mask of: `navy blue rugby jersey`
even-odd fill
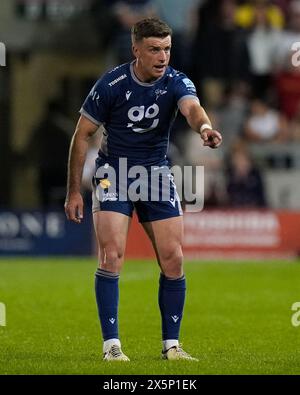
[[[178,110],[178,105],[181,100],[188,98],[198,99],[194,84],[186,75],[168,66],[163,76],[150,83],[142,82],[134,75],[133,62],[121,65],[104,74],[95,84],[79,112],[97,125],[103,125],[104,129],[103,136],[99,153],[113,160],[122,157],[126,157],[130,165],[141,164],[146,166],[163,163],[166,157],[170,131]]]

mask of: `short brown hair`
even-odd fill
[[[141,20],[134,25],[131,30],[132,38],[133,41],[141,41],[143,38],[154,37],[164,38],[172,34],[172,29],[164,22],[157,18],[148,18]]]

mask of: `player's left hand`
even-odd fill
[[[202,138],[204,142],[203,145],[215,149],[213,148],[217,148],[221,145],[222,141],[222,137],[221,133],[215,130],[206,129],[205,128],[201,134],[201,138]]]

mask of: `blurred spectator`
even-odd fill
[[[300,102],[300,66],[297,67],[293,66],[291,59],[291,55],[287,55],[286,68],[277,73],[274,77],[275,86],[278,99],[278,104],[281,112],[289,119],[293,118],[297,112]]]
[[[191,60],[191,45],[197,26],[198,19],[197,18],[197,11],[199,6],[204,0],[153,0],[153,4],[157,13],[158,17],[165,21],[173,30],[172,41],[171,61],[170,63],[174,68],[184,72],[189,73],[189,63]]]
[[[198,10],[198,14],[197,16],[198,20],[197,27],[197,33],[198,37],[200,37],[202,33],[207,31],[211,25],[216,25],[218,22],[218,14],[220,6],[220,5],[223,0],[204,0],[200,6]]]
[[[131,31],[131,27],[139,20],[147,17],[151,17],[155,16],[155,10],[153,0],[112,0],[110,3],[110,7],[112,7],[112,11],[118,23],[116,30],[115,42],[114,44],[115,56],[117,56],[116,62],[120,64],[128,62],[132,60]]]
[[[189,130],[184,131],[184,150],[185,154],[184,161],[185,165],[196,166],[204,166],[204,198],[206,207],[220,206],[224,205],[225,197],[226,199],[225,183],[223,171],[223,154],[222,149],[214,150],[209,149],[203,146],[203,142],[197,133],[189,129]],[[193,175],[193,179],[185,179],[184,182],[190,186],[188,186],[189,190],[194,190],[196,189],[191,187],[194,186],[197,181],[195,173]],[[215,124],[212,114],[208,114],[213,124]]]
[[[90,6],[90,12],[93,18],[94,24],[95,29],[97,33],[97,36],[100,48],[104,51],[104,55],[108,51],[114,42],[115,42],[119,27],[117,18],[114,14],[113,9],[113,5],[115,2],[115,0],[93,0]]]
[[[282,12],[285,17],[286,18],[288,14],[288,8],[290,4],[291,0],[275,0],[274,3],[280,8]]]
[[[253,93],[256,96],[266,97],[270,90],[271,75],[274,70],[274,62],[277,44],[280,34],[279,30],[272,27],[270,19],[268,16],[268,12],[269,4],[266,2],[259,2],[253,10],[253,20],[247,40],[249,55],[251,78],[251,85]]]
[[[244,123],[248,112],[249,102],[248,95],[249,97],[249,88],[247,84],[239,82],[226,89],[223,97],[221,106],[215,110],[216,124],[213,126],[218,130],[222,131],[223,137],[223,145],[224,149],[231,145],[234,142],[242,137]]]
[[[229,165],[227,171],[227,182],[226,180],[228,199],[228,203],[230,207],[248,208],[257,207],[266,207],[264,186],[259,169],[255,167],[249,153],[245,147],[237,144],[229,155]]]
[[[291,137],[292,140],[299,143],[300,141],[300,102],[298,102],[298,104],[297,109],[293,118],[291,119],[289,127],[290,127],[290,131]]]
[[[282,115],[276,110],[260,99],[256,98],[251,102],[250,113],[245,125],[245,130],[244,130],[246,139],[251,142],[280,142],[284,141],[288,139],[288,133],[287,122],[284,116]]]
[[[199,89],[199,93],[206,106],[217,105],[216,94],[221,98],[224,87],[230,85],[233,81],[244,80],[248,78],[248,61],[246,41],[246,32],[237,27],[234,19],[236,7],[235,1],[231,0],[224,0],[219,2],[217,14],[212,21],[204,30],[200,28],[195,39],[194,48],[194,57],[193,61],[194,65],[194,77],[202,89]],[[200,26],[202,20],[200,10]]]
[[[65,197],[65,188],[66,182],[68,154],[70,139],[74,126],[72,122],[63,114],[61,102],[57,100],[49,101],[44,117],[34,130],[25,152],[26,160],[35,166],[38,173],[38,187],[40,195],[40,200],[43,208],[56,207],[63,208]]]
[[[262,7],[266,9],[266,16],[268,25],[274,28],[281,29],[284,25],[284,15],[280,7],[275,4],[270,0],[251,0],[243,4],[238,6],[236,10],[235,16],[235,20],[238,26],[244,28],[251,28],[253,25],[255,20],[257,16],[256,15],[257,9],[262,8]]]

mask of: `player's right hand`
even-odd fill
[[[67,219],[76,223],[80,224],[83,218],[83,201],[82,197],[80,193],[71,193],[67,195],[64,207],[67,218]]]
[[[213,148],[217,148],[221,145],[222,141],[222,137],[221,133],[215,130],[205,129],[204,130],[201,134],[201,138],[202,138],[204,142],[203,145],[215,149]]]

